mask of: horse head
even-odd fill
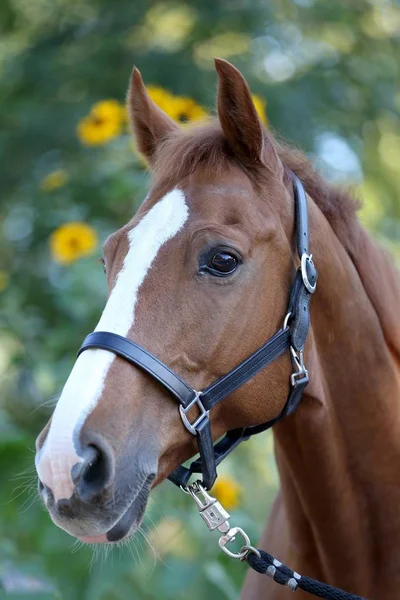
[[[139,149],[148,161],[152,175],[151,189],[134,217],[105,241],[103,253],[109,296],[96,330],[114,333],[140,344],[196,389],[202,389],[238,365],[264,343],[282,324],[295,267],[293,189],[290,174],[282,163],[270,134],[264,129],[257,114],[246,81],[236,68],[222,60],[215,60],[218,77],[218,119],[193,127],[180,128],[150,100],[138,70],[133,70],[128,97],[128,111]],[[172,396],[149,375],[106,349],[92,348],[79,355],[50,420],[38,437],[36,461],[40,494],[55,524],[86,542],[116,542],[138,528],[143,517],[150,490],[196,452],[195,439],[184,426]],[[229,430],[262,424],[280,413],[289,393],[290,357],[286,353],[212,410],[212,439],[216,440]]]

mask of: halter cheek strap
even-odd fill
[[[216,467],[239,443],[253,435],[270,428],[284,417],[294,412],[300,402],[303,391],[308,382],[308,374],[303,361],[303,351],[310,324],[309,309],[310,298],[316,287],[317,273],[308,249],[308,223],[306,194],[300,180],[292,173],[294,191],[297,238],[297,249],[301,264],[297,271],[291,291],[289,305],[284,326],[258,350],[228,373],[200,392],[195,390],[166,365],[142,347],[124,337],[108,332],[93,332],[87,336],[78,352],[78,356],[84,351],[91,348],[101,348],[112,352],[140,368],[149,374],[178,400],[181,418],[186,429],[196,437],[200,456],[187,468],[181,465],[168,478],[177,485],[186,486],[192,473],[202,473],[203,486],[210,490],[217,476]],[[290,392],[284,408],[278,416],[264,424],[256,426],[231,430],[213,446],[209,415],[212,408],[248,381],[288,349],[290,350],[294,369],[290,379]],[[199,414],[193,422],[189,422],[188,413],[196,405]]]

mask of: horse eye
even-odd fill
[[[232,274],[236,269],[238,265],[238,261],[237,257],[230,253],[225,251],[219,251],[212,256],[209,261],[207,266],[209,272],[217,274],[226,275]]]
[[[103,270],[106,275],[106,269],[105,262],[104,258],[100,258],[99,260],[103,267]]]

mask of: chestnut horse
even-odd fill
[[[356,218],[356,203],[347,195],[332,188],[319,177],[304,156],[276,142],[260,123],[245,79],[232,65],[218,58],[218,121],[182,130],[149,99],[138,70],[134,69],[129,92],[128,107],[138,147],[150,164],[153,178],[151,190],[134,217],[105,241],[103,251],[110,296],[96,329],[120,334],[142,345],[174,370],[195,389],[202,389],[245,359],[281,327],[298,258],[294,242],[295,218],[290,170],[302,180],[308,196],[311,248],[321,277],[311,305],[311,327],[304,353],[311,380],[298,410],[275,426],[273,432],[281,486],[260,545],[297,571],[371,599],[392,600],[400,596],[400,322],[397,311],[400,300],[400,281],[390,259],[373,243]],[[38,438],[36,462],[42,498],[55,524],[83,541],[103,543],[124,538],[140,526],[150,490],[196,452],[195,438],[182,425],[175,401],[155,380],[117,355],[102,349],[91,349],[78,356],[51,419]],[[212,411],[212,436],[214,441],[231,429],[263,423],[279,414],[287,399],[292,365],[286,352]],[[257,573],[249,573],[242,596],[247,599],[288,599],[290,592]]]

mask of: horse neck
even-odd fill
[[[315,204],[310,201],[311,246],[319,275],[317,290],[311,302],[312,327],[306,349],[306,360],[310,375],[310,385],[297,412],[274,428],[276,452],[294,562],[302,563],[301,557],[312,556],[312,563],[320,576],[353,589],[371,591],[370,580],[377,584],[376,557],[385,555],[386,567],[381,566],[381,577],[390,566],[389,548],[398,547],[400,540],[400,522],[398,508],[400,500],[399,469],[400,457],[400,330],[396,301],[400,302],[400,281],[388,257],[376,247],[355,219],[352,225],[353,251],[347,251]]]

